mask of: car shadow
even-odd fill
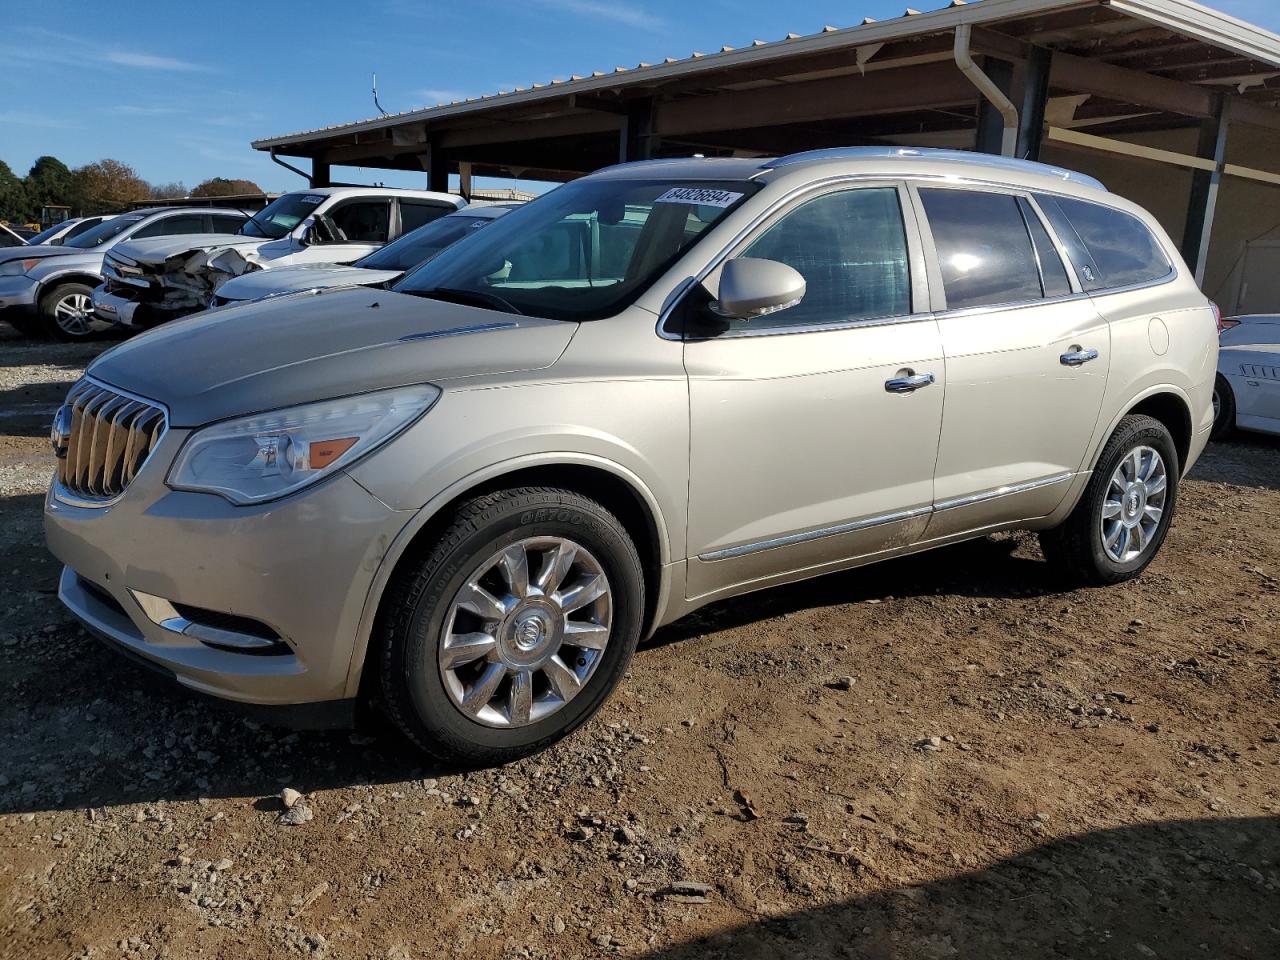
[[[305,792],[369,783],[391,783],[466,771],[430,763],[376,714],[365,715],[360,731],[295,731],[271,726],[260,717],[243,715],[232,706],[194,693],[120,655],[82,629],[56,600],[57,562],[45,551],[38,534],[42,497],[33,495],[0,500],[0,523],[33,527],[20,538],[13,568],[0,571],[0,584],[14,599],[0,651],[0,754],[6,758],[0,782],[0,814],[195,799],[199,797],[271,796],[287,785]],[[915,592],[953,592],[975,596],[1029,595],[1055,589],[1040,562],[1012,557],[1013,539],[982,541],[773,590],[710,607],[657,633],[648,649],[798,609]]]
[[[1280,957],[1280,817],[1221,818],[1143,824],[1096,831],[1051,841],[978,870],[927,883],[877,888],[875,867],[850,854],[843,865],[825,858],[826,869],[849,871],[874,889],[865,895],[838,904],[770,918],[646,954],[647,960],[732,960],[861,958],[865,960],[933,960],[943,957],[1021,960],[1036,958],[1257,958]]]
[[[0,432],[9,437],[48,437],[54,414],[77,379],[71,378],[23,385],[0,390]]]
[[[1020,541],[1011,534],[976,539],[914,555],[881,562],[715,602],[657,631],[640,649],[657,648],[688,640],[711,631],[725,630],[803,610],[901,597],[942,594],[988,599],[1041,596],[1072,589],[1056,577],[1052,568],[1038,559],[1014,555]]]
[[[1211,442],[1190,472],[1190,479],[1280,491],[1280,438],[1264,434],[1237,431],[1225,440]]]

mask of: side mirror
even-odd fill
[[[792,307],[802,300],[806,291],[806,281],[800,273],[788,265],[772,260],[742,257],[730,260],[723,267],[719,283],[719,299],[712,304],[713,311],[724,318],[750,320]]]

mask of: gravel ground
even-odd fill
[[[39,510],[49,471],[48,416],[98,346],[31,344],[3,334],[0,339],[0,957],[372,957],[939,958],[1280,957],[1280,443],[1256,438],[1214,445],[1184,487],[1179,516],[1162,555],[1141,580],[1114,589],[1063,591],[1048,577],[1031,537],[999,537],[717,605],[663,630],[641,650],[615,698],[576,737],[543,755],[500,769],[465,772],[427,766],[391,734],[291,733],[250,722],[150,678],[85,635],[56,604],[54,563],[43,550]]]

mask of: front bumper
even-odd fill
[[[105,287],[97,287],[92,294],[92,302],[95,319],[105,323],[117,326],[132,327],[134,323],[134,315],[139,305],[136,301],[131,300],[106,292]]]
[[[83,506],[62,497],[55,483],[46,499],[45,526],[48,548],[65,566],[59,588],[60,599],[92,632],[202,693],[248,704],[280,706],[345,700],[354,694],[353,654],[360,619],[383,554],[410,515],[385,506],[344,473],[284,500],[255,507],[237,507],[214,495],[170,491],[162,479],[186,432],[172,429],[121,498],[105,506]],[[156,597],[185,611],[200,610],[233,622],[249,621],[268,627],[281,641],[273,653],[243,652],[208,643],[208,635],[182,631],[183,622],[156,616]]]
[[[11,311],[31,313],[35,310],[37,300],[38,282],[25,275],[0,277],[0,313]]]

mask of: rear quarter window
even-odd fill
[[[1095,275],[1091,278],[1081,275],[1082,285],[1091,290],[1115,288],[1157,281],[1168,277],[1173,271],[1172,263],[1150,229],[1139,219],[1127,213],[1095,203],[1062,197],[1052,200],[1088,254],[1088,271]]]

